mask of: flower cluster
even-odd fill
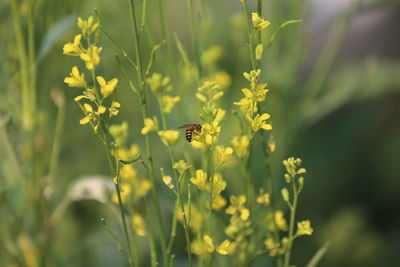
[[[113,100],[109,101],[104,101],[114,94],[119,79],[113,78],[108,81],[103,76],[96,76],[97,85],[93,79],[91,85],[86,81],[84,73],[80,71],[77,66],[73,66],[70,75],[63,80],[70,87],[84,88],[84,91],[74,99],[80,106],[86,116],[80,120],[80,124],[86,124],[90,123],[96,133],[100,125],[104,119],[104,115],[108,110],[109,118],[118,115],[121,106],[119,102]],[[94,79],[95,75],[95,68],[100,62],[100,54],[103,49],[96,44],[99,38],[99,22],[94,21],[93,17],[90,16],[86,21],[79,17],[77,24],[82,33],[76,35],[73,41],[64,45],[63,50],[63,54],[71,56],[78,56],[85,64],[86,68]],[[81,103],[82,100],[86,100],[88,103]],[[82,37],[86,41],[82,43]]]
[[[259,109],[259,103],[265,101],[267,92],[270,90],[266,89],[267,84],[259,83],[260,76],[261,74],[261,70],[254,70],[249,73],[244,73],[244,77],[250,82],[251,89],[245,88],[242,89],[244,96],[240,101],[233,103],[239,106],[245,118],[249,123],[251,127],[252,132],[256,132],[261,129],[268,130],[272,130],[272,125],[265,121],[271,116],[267,113],[261,114],[257,113]]]

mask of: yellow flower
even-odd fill
[[[236,153],[239,157],[244,157],[246,156],[248,152],[248,148],[250,143],[249,137],[246,135],[242,136],[236,136],[232,138],[231,143]]]
[[[164,96],[162,96],[161,100],[162,102],[163,112],[168,114],[171,113],[171,112],[173,108],[176,104],[176,103],[180,101],[180,96],[176,96],[174,97],[166,95]]]
[[[204,234],[203,239],[207,252],[212,253],[215,251],[220,254],[222,255],[226,255],[229,254],[231,244],[229,240],[224,240],[220,245],[216,247],[213,241],[210,236]]]
[[[94,23],[94,20],[92,16],[89,16],[87,20],[84,20],[80,17],[78,17],[77,24],[78,26],[81,30],[83,34],[86,38],[92,33],[96,31],[99,27],[100,26],[99,22]]]
[[[258,131],[259,129],[270,130],[272,129],[272,125],[265,122],[270,116],[268,113],[261,114],[263,115],[257,114],[251,121],[251,126],[254,132]]]
[[[254,113],[257,112],[257,106],[253,98],[251,97],[244,97],[238,102],[234,102],[233,104],[239,106],[242,112],[247,120],[250,120]],[[242,89],[242,90],[245,95],[250,93],[251,94],[252,94],[250,90],[246,88]]]
[[[128,197],[131,192],[131,186],[128,184],[123,184],[120,189],[121,200],[122,204],[125,204],[127,201]],[[118,201],[118,196],[116,192],[114,192],[112,196],[112,202],[116,203],[117,205]]]
[[[179,160],[179,161],[174,163],[173,168],[177,170],[178,172],[178,173],[182,174],[188,169],[193,166],[189,164],[183,160]]]
[[[162,142],[167,146],[173,146],[178,141],[179,137],[179,132],[174,130],[166,130],[164,131],[158,131],[158,135],[159,135]]]
[[[212,207],[212,209],[219,211],[220,210],[226,206],[227,201],[219,194],[215,196],[213,196]]]
[[[262,18],[256,12],[252,12],[252,20],[253,26],[256,31],[260,31],[266,28],[270,25],[270,23],[269,21]]]
[[[161,90],[162,88],[164,92],[168,92],[172,90],[172,86],[170,84],[170,77],[166,76],[165,77],[161,74],[157,73],[153,73],[151,77],[146,80],[146,82],[149,86],[153,94],[156,95],[162,92]]]
[[[118,115],[119,111],[119,109],[121,105],[119,102],[115,101],[114,100],[111,104],[111,105],[109,109],[110,117],[113,116],[114,116]]]
[[[145,118],[144,121],[144,126],[141,131],[142,136],[143,135],[148,134],[148,133],[153,131],[157,131],[158,128],[157,121],[150,118]]]
[[[72,69],[72,70],[69,77],[67,77],[64,79],[64,83],[67,83],[69,87],[79,87],[86,88],[86,83],[84,73],[80,74],[78,67],[74,66]]]
[[[191,144],[193,148],[200,149],[204,151],[206,151],[208,147],[207,146],[205,143],[198,141],[194,139],[193,139],[191,143],[189,144]]]
[[[109,127],[109,131],[112,137],[114,138],[115,142],[118,146],[122,146],[123,144],[126,140],[128,136],[128,123],[125,121],[124,121],[120,124],[114,124]],[[123,149],[119,149],[120,158],[124,160],[125,160],[125,156],[122,154],[124,153]]]
[[[127,164],[124,165],[123,164],[120,170],[120,177],[126,182],[130,183],[134,183],[137,178],[137,170],[132,167],[134,166]]]
[[[215,156],[216,161],[216,165],[221,167],[222,166],[228,161],[233,152],[233,149],[230,147],[225,147],[221,145],[217,145],[215,148],[216,154],[216,158]]]
[[[146,180],[138,180],[136,181],[135,182],[135,193],[138,198],[140,198],[146,196],[148,192],[152,187],[152,183],[150,181]]]
[[[203,170],[199,169],[200,170],[196,170],[196,177],[189,178],[191,179],[189,180],[201,190],[207,190],[207,182],[206,184],[207,179],[207,175]]]
[[[84,52],[80,54],[80,58],[86,63],[86,68],[89,70],[91,70],[100,63],[100,58],[99,54],[101,53],[102,49],[101,47],[97,47],[96,45],[92,45],[88,47],[87,51]]]
[[[189,206],[187,203],[184,205],[184,209],[186,217],[189,221],[189,213],[190,215],[190,222],[189,226],[192,230],[192,231],[196,233],[201,229],[203,222],[203,215],[198,209],[196,205],[192,203],[190,206],[190,214],[189,211]],[[183,223],[183,219],[182,210],[179,208],[177,211],[177,218],[179,222]]]
[[[245,221],[246,220],[247,220],[250,214],[250,212],[246,207],[245,209],[244,205],[246,201],[246,197],[243,195],[238,196],[240,197],[233,196],[232,195],[230,199],[231,205],[226,209],[226,213],[232,215],[240,214],[240,218]]]
[[[132,144],[128,150],[124,148],[119,148],[118,150],[118,154],[120,159],[123,160],[127,161],[135,158],[140,152],[139,146],[135,144]]]
[[[118,79],[114,78],[111,80],[107,82],[106,81],[102,76],[97,76],[97,78],[96,78],[100,86],[100,90],[102,95],[106,98],[112,94],[115,90],[115,88],[118,83]]]
[[[79,101],[82,99],[88,99],[92,102],[94,102],[96,99],[96,97],[94,89],[90,88],[87,88],[83,93],[82,95],[78,95],[78,96],[74,98],[74,101],[78,102]]]
[[[313,232],[313,228],[311,226],[311,222],[309,220],[305,220],[297,223],[297,231],[296,236],[307,235],[311,235]]]
[[[221,97],[223,96],[223,92],[219,86],[213,82],[207,81],[205,81],[202,86],[201,85],[198,89],[198,93],[195,95],[198,100],[205,103],[211,101],[215,101]]]
[[[215,72],[210,78],[210,80],[211,80],[216,83],[216,84],[222,88],[226,88],[230,86],[232,81],[231,77],[227,72],[223,71],[217,71],[219,72]]]
[[[288,227],[285,219],[284,216],[283,212],[279,210],[276,210],[274,216],[275,223],[278,229],[285,231],[286,231]]]
[[[72,56],[79,56],[82,52],[81,43],[80,43],[82,35],[80,34],[79,34],[75,36],[74,39],[73,43],[68,43],[63,46],[63,54],[69,55]]]
[[[132,227],[137,235],[140,236],[146,236],[146,225],[142,216],[138,214],[133,214],[132,219]]]
[[[270,195],[268,193],[264,193],[266,194],[263,194],[257,197],[256,202],[260,204],[265,204],[267,206],[271,205],[270,204]]]
[[[106,113],[106,107],[102,106],[99,106],[97,110],[98,111],[94,111],[91,105],[90,105],[86,103],[84,104],[84,108],[86,112],[86,116],[80,120],[80,124],[83,125],[88,123],[91,121],[95,124],[94,127],[95,132],[96,132],[99,125],[98,120],[99,122],[100,116],[101,113],[102,115],[105,111]]]
[[[269,90],[264,88],[268,85],[266,84],[258,84],[255,89],[254,91],[254,95],[257,102],[261,102],[265,100],[265,98],[266,94],[270,91]]]
[[[164,172],[163,168],[161,168],[161,173],[163,182],[167,185],[168,188],[172,190],[173,188],[174,190],[174,184],[173,184],[171,176],[165,175]]]
[[[210,68],[214,67],[217,62],[221,57],[223,54],[223,48],[220,46],[212,46],[203,52],[200,59],[202,65],[206,68]]]
[[[267,249],[269,252],[269,256],[274,257],[277,255],[279,248],[279,243],[275,242],[272,238],[267,238],[265,241],[265,245]]]
[[[206,144],[210,145],[216,142],[218,137],[221,130],[221,126],[220,128],[219,123],[217,120],[213,120],[211,124],[205,123],[202,127],[202,133],[204,133],[204,140]]]
[[[217,172],[214,174],[213,181],[213,187],[212,185],[213,195],[215,196],[219,194],[221,192],[226,189],[227,184],[223,179],[221,174]],[[208,191],[210,191],[209,189]]]

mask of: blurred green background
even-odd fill
[[[315,231],[311,238],[303,238],[295,248],[293,257],[298,266],[304,266],[314,252],[326,242],[332,243],[320,266],[398,266],[400,259],[400,217],[398,213],[400,201],[400,165],[398,161],[400,150],[400,5],[398,1],[264,0],[263,16],[271,21],[273,29],[288,19],[303,19],[303,23],[289,26],[282,31],[264,56],[262,67],[264,81],[269,84],[270,94],[267,108],[272,117],[277,150],[273,155],[272,170],[275,180],[283,182],[281,161],[288,156],[301,157],[307,170],[306,186],[299,205],[299,218],[311,220]],[[94,15],[94,6],[98,9],[104,25],[119,44],[130,54],[134,55],[128,1],[85,1],[37,0],[35,4],[35,31],[34,40],[37,50],[38,132],[37,141],[42,149],[36,160],[48,162],[54,134],[57,110],[51,98],[51,92],[58,89],[65,93],[65,120],[62,136],[58,174],[55,178],[56,183],[49,207],[49,214],[58,209],[74,183],[83,176],[108,175],[104,150],[89,128],[79,126],[81,112],[72,99],[80,92],[63,84],[63,79],[77,63],[77,58],[62,56],[62,46],[77,34],[76,18]],[[0,92],[1,138],[0,142],[1,172],[1,202],[0,266],[25,266],[6,264],[12,262],[6,237],[18,236],[18,229],[30,224],[17,207],[24,199],[17,199],[20,191],[29,190],[10,187],[16,173],[9,150],[15,150],[19,168],[24,167],[22,142],[27,138],[20,128],[18,74],[18,64],[16,60],[15,36],[9,1],[1,1],[0,6]],[[63,211],[61,218],[52,230],[52,261],[58,266],[128,266],[101,225],[100,218],[105,217],[117,232],[119,228],[111,207],[95,200],[75,201]],[[240,89],[246,86],[242,73],[251,69],[246,44],[247,36],[239,0],[202,0],[195,3],[200,52],[214,45],[222,46],[225,52],[218,64],[219,69],[227,71],[232,78],[232,85],[225,90],[222,106],[230,113],[241,94]],[[164,1],[169,45],[163,48],[161,54],[170,49],[173,54],[173,63],[165,63],[165,58],[159,57],[154,71],[171,76],[175,92],[183,98],[168,124],[178,126],[199,120],[194,95],[195,86],[185,79],[180,69],[183,64],[175,45],[172,33],[176,33],[190,55],[191,41],[186,2],[182,0]],[[105,77],[116,77],[120,79],[118,94],[122,107],[118,121],[127,120],[130,126],[130,140],[144,147],[140,132],[142,121],[139,103],[130,91],[113,57],[117,50],[106,37],[102,36],[100,43],[104,48],[99,70]],[[141,46],[149,52],[153,45],[161,41],[161,28],[158,15],[157,1],[149,0],[146,37]],[[223,124],[222,143],[228,144],[231,137],[239,132],[235,119],[227,119]],[[253,176],[260,180],[263,176],[261,164],[253,164]],[[166,188],[162,187],[160,196],[167,205],[172,202]],[[176,266],[184,266],[184,249],[177,253]],[[154,154],[163,154],[163,146],[154,138],[159,144]],[[251,12],[256,9],[255,1],[249,1]],[[24,2],[16,1],[24,15]],[[262,157],[260,151],[255,151],[255,157]],[[263,258],[254,264],[261,267]],[[179,232],[179,237],[183,243],[183,232]],[[29,214],[38,212],[33,207]],[[178,146],[185,148],[183,141]]]

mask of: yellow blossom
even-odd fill
[[[206,184],[207,179],[207,175],[203,170],[199,169],[200,170],[196,170],[196,177],[189,178],[191,179],[189,180],[201,190],[207,190],[207,182]]]
[[[223,92],[221,88],[216,84],[214,82],[206,81],[205,81],[202,86],[199,87],[197,92],[195,96],[200,101],[204,103],[217,100],[221,97],[223,96]]]
[[[276,210],[274,216],[275,223],[278,229],[285,231],[286,231],[288,227],[287,224],[286,220],[285,220],[283,212],[279,210]]]
[[[84,73],[80,74],[78,67],[74,66],[72,69],[72,70],[69,77],[67,77],[64,79],[64,83],[67,83],[69,87],[79,87],[86,88],[87,85],[85,79]]]
[[[254,95],[255,99],[257,102],[261,102],[265,100],[265,95],[266,97],[267,92],[269,92],[269,90],[264,88],[268,85],[266,84],[258,84],[255,89],[254,91]]]
[[[178,172],[178,173],[182,174],[188,169],[193,166],[189,164],[183,160],[179,160],[179,161],[174,163],[173,168],[177,170]]]
[[[138,214],[133,214],[132,219],[132,227],[137,235],[140,236],[146,236],[146,225],[142,216]]]
[[[137,171],[132,165],[128,164],[125,164],[121,166],[120,173],[121,178],[126,182],[130,183],[134,183],[137,177]]]
[[[256,31],[260,31],[266,28],[270,25],[270,23],[269,21],[262,18],[256,12],[252,12],[252,20],[253,26]]]
[[[143,135],[148,134],[148,133],[153,131],[157,131],[158,128],[157,121],[150,118],[145,118],[144,121],[144,126],[141,131],[142,136]]]
[[[114,124],[109,127],[109,131],[112,137],[114,138],[115,142],[118,146],[122,146],[128,136],[128,123],[125,121],[124,121],[120,124]],[[119,149],[120,158],[124,160],[125,160],[125,157],[123,155],[124,151],[121,151],[124,149]]]
[[[216,120],[212,121],[211,124],[207,123],[205,123],[202,127],[202,133],[204,133],[204,140],[206,144],[210,145],[216,142],[218,137],[221,130],[221,127],[219,126],[219,122]]]
[[[313,231],[313,228],[311,226],[311,222],[309,220],[305,220],[297,223],[297,231],[296,236],[307,235],[312,235]]]
[[[203,215],[198,209],[196,205],[192,203],[190,206],[190,212],[189,209],[189,205],[186,203],[184,206],[184,211],[187,219],[189,220],[189,213],[190,215],[190,222],[189,226],[193,232],[197,232],[201,229],[203,222]],[[183,223],[183,215],[181,210],[180,207],[177,211],[177,218],[179,222]]]
[[[123,184],[120,188],[121,201],[123,205],[124,204],[127,202],[128,197],[131,192],[131,185],[127,184]],[[118,196],[116,192],[114,192],[112,196],[112,202],[116,203],[117,205],[118,201]]]
[[[115,88],[118,83],[118,79],[114,78],[111,80],[107,82],[102,76],[97,76],[96,78],[100,86],[100,90],[102,95],[106,98],[112,94],[115,90]]]
[[[220,210],[226,206],[227,201],[219,194],[215,196],[213,196],[212,207],[212,209],[219,211]]]
[[[226,189],[227,184],[223,179],[221,173],[217,172],[216,172],[213,177],[213,183],[212,187],[213,195],[215,196],[219,194],[221,192]]]
[[[163,112],[168,114],[171,113],[171,112],[173,108],[180,100],[180,96],[176,96],[174,97],[166,95],[164,97],[163,95],[161,99],[162,103],[162,108]]]
[[[114,116],[118,115],[119,111],[119,109],[121,105],[119,102],[115,101],[114,100],[111,104],[111,105],[109,109],[110,117],[113,116]]]
[[[82,52],[81,43],[80,43],[82,35],[80,34],[79,34],[75,36],[74,39],[73,43],[68,43],[63,46],[63,54],[69,55],[72,56],[79,56]]]
[[[162,179],[165,185],[167,185],[168,188],[172,190],[173,188],[174,190],[174,184],[173,184],[171,176],[166,175],[165,176],[164,171],[162,167],[161,170]]]
[[[261,195],[257,197],[256,202],[260,204],[266,204],[264,205],[269,206],[270,204],[270,195],[267,193],[263,194],[261,194]]]
[[[272,238],[267,238],[265,241],[265,245],[267,249],[269,252],[269,256],[274,257],[278,254],[279,247],[279,243],[275,242]]]
[[[218,253],[222,255],[225,255],[229,254],[231,246],[231,244],[229,240],[224,240],[219,246],[215,246],[214,242],[209,235],[205,235],[204,234],[203,239],[207,252],[212,253],[215,251]]]
[[[247,220],[250,214],[250,212],[246,207],[245,209],[244,205],[246,201],[246,197],[243,195],[241,195],[237,197],[235,196],[231,196],[230,201],[231,205],[226,209],[226,213],[229,214],[233,215],[240,214],[240,218],[245,221],[246,220]]]
[[[170,77],[166,76],[165,77],[161,74],[157,73],[153,73],[151,77],[146,80],[146,82],[149,86],[152,93],[156,95],[162,92],[161,90],[162,88],[164,92],[168,92],[172,90],[172,86],[170,84]]]
[[[173,146],[178,141],[179,137],[179,132],[174,130],[166,130],[164,131],[158,131],[158,135],[159,135],[162,142],[167,146]]]
[[[243,136],[236,136],[232,138],[231,143],[234,149],[234,150],[239,157],[244,157],[246,156],[248,152],[248,148],[250,143],[249,136],[245,135]]]
[[[204,151],[206,151],[208,148],[206,144],[202,142],[198,141],[194,139],[193,139],[191,143],[189,144],[191,144],[193,148],[200,149]]]
[[[226,72],[224,71],[218,71],[211,75],[210,80],[211,80],[216,83],[216,84],[222,88],[226,88],[230,86],[232,82],[231,76]]]
[[[138,180],[134,182],[135,188],[135,193],[138,198],[140,198],[146,196],[148,192],[152,187],[152,183],[150,181],[146,180]]]
[[[95,92],[93,88],[87,88],[83,93],[82,95],[78,95],[78,96],[74,98],[74,101],[78,102],[79,101],[82,99],[88,99],[92,102],[93,102],[97,99],[96,98]]]
[[[139,146],[135,144],[132,144],[129,149],[129,150],[122,147],[118,149],[118,154],[120,159],[123,160],[128,161],[135,158],[140,152]]]
[[[89,16],[87,20],[84,20],[80,17],[78,17],[77,24],[78,26],[81,30],[83,34],[86,38],[92,33],[96,31],[99,27],[100,26],[99,22],[95,22],[94,24],[94,20],[92,16]]]
[[[86,103],[84,105],[84,109],[86,112],[86,116],[80,120],[80,123],[81,125],[89,123],[91,120],[94,124],[94,128],[95,132],[96,132],[99,125],[100,114],[104,114],[102,113],[106,112],[106,107],[102,106],[99,106],[97,110],[98,111],[94,111],[91,105],[90,105]]]
[[[259,129],[270,130],[272,129],[272,125],[265,122],[270,116],[268,113],[261,114],[263,115],[257,114],[251,121],[251,126],[253,131],[255,132],[259,130]]]
[[[215,148],[216,154],[216,158],[215,156],[216,161],[216,165],[221,167],[222,166],[228,161],[233,152],[233,149],[230,147],[225,147],[221,145],[217,145]]]
[[[91,70],[100,63],[100,58],[99,54],[101,53],[102,49],[101,47],[97,47],[96,45],[90,45],[86,51],[80,54],[80,58],[86,63],[86,68],[89,70]]]
[[[213,46],[203,51],[203,52],[200,59],[202,65],[207,68],[212,68],[217,62],[221,57],[223,54],[223,48],[220,46]]]
[[[232,103],[239,106],[242,112],[247,120],[250,120],[254,113],[257,112],[257,106],[253,98],[247,97],[245,97],[237,102]],[[249,89],[245,88],[243,90],[242,88],[243,93],[247,94],[252,92]]]

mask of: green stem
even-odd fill
[[[244,14],[246,21],[248,37],[248,43],[249,53],[253,70],[257,69],[256,68],[255,51],[254,47],[254,43],[250,18],[247,5],[247,0],[240,0],[240,1],[242,5]]]
[[[288,244],[288,248],[284,258],[284,267],[289,267],[290,263],[290,261],[292,246],[295,236],[294,237],[294,232],[295,218],[297,205],[298,197],[298,193],[296,188],[295,181],[292,181],[292,186],[294,198],[292,206],[290,206],[290,213],[291,211],[290,218],[289,232],[288,239],[289,239]]]
[[[131,243],[130,241],[129,234],[127,226],[125,214],[122,202],[121,194],[119,185],[119,170],[118,157],[116,154],[116,165],[114,170],[114,168],[111,157],[111,153],[109,147],[108,136],[107,134],[105,125],[101,121],[102,130],[103,128],[104,146],[106,151],[109,167],[110,167],[111,175],[115,176],[114,175],[118,177],[117,179],[118,183],[114,183],[117,195],[118,200],[118,204],[123,227],[124,236],[128,247],[129,262],[131,266],[136,266],[132,253]]]
[[[156,181],[154,175],[154,169],[150,137],[147,133],[145,136],[148,159],[150,165],[149,172],[153,183],[152,192],[153,199],[156,210],[156,215],[160,232],[160,240],[163,258],[164,265],[168,267],[168,259],[166,243],[165,239],[165,235],[164,226],[162,218],[160,205],[156,188]],[[135,6],[134,1],[130,0],[131,14],[132,29],[134,40],[134,45],[136,57],[137,75],[138,83],[140,87],[140,92],[142,107],[142,112],[143,118],[147,118],[148,116],[145,85],[143,82],[143,74],[139,41],[138,37],[136,17]]]
[[[212,143],[208,148],[208,173],[210,184],[209,204],[209,234],[211,235],[213,223],[212,220],[212,209],[213,197],[214,177],[214,157],[213,159],[214,147]]]
[[[200,86],[201,69],[198,47],[197,35],[196,34],[194,18],[193,9],[193,0],[187,0],[188,9],[189,13],[189,18],[191,30],[192,47],[194,59],[197,70],[197,82]]]

